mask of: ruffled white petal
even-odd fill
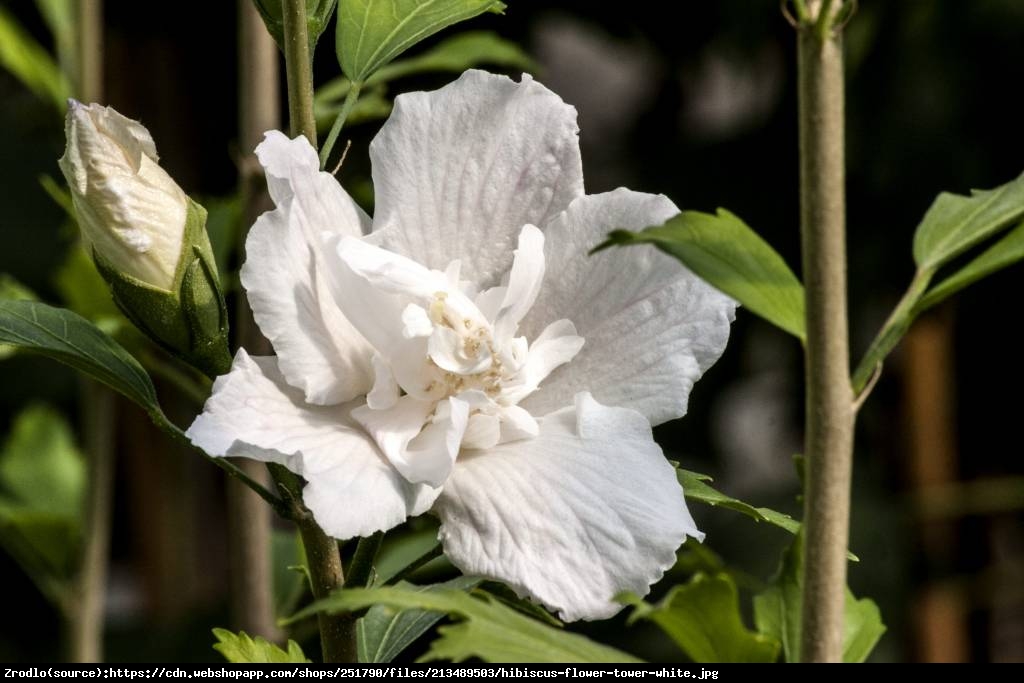
[[[440,491],[430,487],[410,484],[383,458],[371,439],[347,418],[346,410],[343,406],[325,407],[306,404],[300,392],[286,383],[273,357],[251,357],[243,350],[239,350],[230,373],[217,379],[203,412],[186,432],[194,444],[212,456],[244,456],[268,462],[276,462],[305,477],[309,483],[304,492],[304,500],[321,526],[333,537],[346,538],[388,529],[429,508]]]
[[[335,300],[333,273],[337,268],[335,254],[325,248],[325,234],[359,236],[369,221],[330,174],[320,172],[316,153],[303,136],[292,140],[273,130],[257,148],[257,154],[266,171],[269,187],[277,208],[262,215],[251,228],[246,245],[246,261],[240,273],[257,324],[274,346],[281,371],[291,385],[302,390],[308,402],[325,405],[345,402],[369,391],[373,380],[371,365],[372,349],[341,312]]]
[[[568,210],[545,227],[547,270],[559,276],[547,278],[538,299],[520,326],[520,332],[532,340],[552,321],[568,317],[586,342],[576,357],[553,372],[521,405],[535,415],[542,415],[570,404],[578,391],[590,391],[601,403],[636,409],[656,425],[685,414],[691,386],[721,355],[728,339],[735,303],[684,268],[675,260],[649,247],[613,248],[588,257],[588,251],[603,240],[613,228],[637,229],[664,222],[679,212],[668,198],[620,189],[575,200]]]
[[[584,192],[575,109],[525,74],[519,84],[503,76],[469,70],[453,83],[437,91],[402,94],[396,98],[394,111],[370,146],[376,201],[373,236],[384,247],[413,258],[430,268],[442,270],[455,258],[462,261],[462,274],[481,287],[492,286],[509,269],[508,257],[524,224],[544,225]]]
[[[407,395],[402,397],[389,409],[375,410],[366,405],[353,408],[352,416],[376,442],[382,452],[398,472],[410,482],[441,486],[449,476],[467,425],[469,409],[466,402],[454,397],[437,404]]]
[[[504,343],[513,336],[520,322],[533,305],[541,289],[545,271],[544,246],[544,236],[539,229],[532,225],[527,225],[520,231],[518,246],[513,255],[513,261],[502,302],[494,319],[494,337],[496,342]]]
[[[602,406],[587,394],[579,394],[574,405],[543,418],[538,438],[499,445],[488,451],[464,451],[434,508],[443,523],[439,533],[447,556],[465,573],[504,581],[518,592],[558,611],[564,620],[607,618],[622,609],[612,598],[623,590],[643,595],[675,561],[675,551],[688,536],[702,539],[690,515],[673,469],[652,439],[650,423],[636,411]]]

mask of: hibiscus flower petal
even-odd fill
[[[291,385],[303,391],[307,402],[325,405],[345,402],[367,392],[372,385],[371,348],[342,314],[333,295],[330,279],[334,254],[324,249],[322,232],[359,236],[369,221],[330,174],[320,172],[317,154],[303,137],[292,140],[273,130],[256,151],[266,170],[269,186],[277,208],[261,215],[251,229],[246,244],[246,260],[240,274],[257,324],[274,346],[281,371]]]
[[[471,69],[451,84],[437,91],[402,94],[396,97],[394,111],[370,146],[376,201],[373,238],[384,247],[420,261],[429,268],[443,270],[454,258],[462,261],[462,274],[481,287],[493,286],[509,268],[508,257],[524,224],[544,225],[584,192],[575,109],[527,75],[518,83],[506,77]]]
[[[650,248],[610,249],[588,257],[586,253],[615,228],[638,229],[668,220],[680,212],[668,198],[621,189],[576,200],[567,211],[545,227],[547,270],[558,275],[547,279],[535,304],[521,324],[521,333],[533,339],[552,321],[568,317],[586,343],[572,361],[556,369],[521,406],[540,416],[570,404],[578,391],[589,391],[602,403],[636,409],[656,425],[685,415],[691,387],[724,351],[736,303],[710,286],[670,257]]]
[[[565,620],[607,618],[622,609],[612,598],[623,590],[643,595],[675,562],[675,552],[687,536],[703,539],[693,522],[673,470],[652,437],[649,421],[636,411],[599,405],[589,394],[580,393],[573,406],[544,417],[537,438],[499,445],[488,451],[463,451],[434,508],[443,523],[439,533],[447,555],[464,573],[497,579],[554,610]]]
[[[203,412],[186,432],[194,444],[213,456],[244,456],[267,462],[276,462],[305,477],[309,483],[304,492],[304,499],[319,524],[333,537],[346,538],[388,529],[429,508],[440,491],[429,487],[409,484],[382,456],[371,439],[353,424],[347,421],[341,408],[305,404],[301,393],[286,382],[273,357],[251,357],[243,350],[239,350],[230,373],[218,378]]]

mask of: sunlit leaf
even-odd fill
[[[613,246],[651,244],[673,256],[700,277],[741,304],[755,314],[800,339],[805,339],[804,305],[803,286],[779,254],[740,219],[723,208],[715,215],[691,211],[684,212],[660,226],[653,226],[639,232],[616,230],[594,252]]]
[[[980,254],[950,276],[931,288],[915,306],[914,316],[939,303],[962,289],[991,274],[1024,259],[1024,223],[1020,223],[1000,238]]]
[[[595,642],[583,636],[563,631],[529,617],[481,591],[472,595],[457,591],[419,591],[395,586],[374,588],[341,590],[301,611],[288,621],[294,621],[321,612],[355,611],[376,605],[386,605],[396,609],[422,609],[451,615],[458,622],[438,628],[439,637],[433,641],[421,661],[446,659],[458,662],[473,658],[496,663],[526,662],[559,663],[639,662],[636,658],[618,650]]]
[[[38,42],[33,39],[7,10],[0,6],[0,66],[17,78],[30,90],[39,97],[53,104],[61,114],[65,110],[67,100],[71,93],[69,82],[53,58]]]
[[[636,606],[629,618],[630,624],[639,619],[654,621],[694,662],[749,663],[770,663],[777,659],[780,646],[778,639],[748,630],[743,623],[739,609],[738,591],[731,577],[722,573],[714,575],[697,574],[688,584],[675,586],[660,603],[651,605],[632,595],[619,596],[622,601]]]
[[[287,651],[259,636],[254,639],[243,631],[236,634],[222,628],[214,628],[213,633],[218,640],[213,646],[229,663],[310,663],[302,651],[300,646],[293,640],[288,640]]]
[[[1015,180],[992,190],[975,191],[969,196],[944,193],[939,195],[928,210],[915,232],[913,250],[915,261],[922,270],[932,270],[1012,224],[1024,215],[1024,173]]]
[[[474,17],[488,11],[499,12],[504,10],[505,4],[497,0],[347,0],[339,6],[336,39],[337,58],[345,75],[352,80],[361,82],[410,47],[448,26]]]
[[[780,571],[769,588],[754,598],[755,623],[759,631],[776,638],[781,642],[786,661],[793,662],[799,661],[802,613],[802,582],[801,567],[802,537],[798,535],[784,555]],[[857,599],[847,587],[845,595],[845,617],[843,655],[843,662],[861,662],[866,659],[886,630],[877,606],[872,600],[865,598]]]

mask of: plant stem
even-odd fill
[[[805,454],[807,461],[804,518],[805,547],[803,573],[801,661],[841,661],[842,652],[854,419],[853,394],[850,382],[846,294],[843,51],[841,33],[831,29],[836,11],[831,0],[808,1],[810,20],[798,28],[798,71],[802,255],[806,294],[807,342],[805,346],[806,416]]]
[[[114,443],[116,402],[112,390],[88,379],[81,381],[79,393],[82,419],[82,435],[89,467],[84,516],[83,551],[71,606],[67,615],[69,626],[69,661],[78,663],[103,661],[104,611],[109,560],[110,530],[113,502],[115,447]],[[103,44],[103,0],[78,0],[76,7],[76,24],[73,79],[76,96],[86,102],[101,101],[103,96],[102,50]]]
[[[99,663],[103,661],[104,612],[109,558],[110,534],[114,479],[114,438],[115,396],[112,391],[90,379],[83,379],[81,383],[82,435],[89,464],[84,531],[84,546],[74,599],[69,614],[69,660],[76,663]]]
[[[239,0],[239,139],[245,155],[240,164],[240,180],[243,228],[240,232],[240,253],[244,254],[244,242],[248,228],[267,206],[263,175],[252,153],[265,131],[280,127],[277,49],[251,0]],[[226,481],[231,612],[233,628],[274,641],[281,637],[275,620],[271,536],[271,512],[256,493],[243,481],[230,477]],[[239,297],[235,318],[238,341],[253,354],[268,355],[271,350],[252,320],[252,315],[244,297]],[[238,459],[237,466],[248,478],[262,486],[269,485],[269,477],[264,464],[248,459]]]
[[[317,147],[317,136],[313,104],[313,86],[312,57],[309,45],[306,0],[282,0],[284,41],[284,47],[291,136],[305,135],[313,147]]]
[[[355,552],[350,563],[345,583],[346,588],[360,588],[368,586],[373,578],[374,562],[382,544],[384,532],[377,532],[369,536],[360,539]]]
[[[355,104],[359,96],[361,88],[361,83],[354,81],[351,85],[337,117],[320,152],[321,169],[325,169],[331,152],[343,127]]]
[[[312,62],[309,47],[305,0],[283,0],[284,46],[290,120],[293,135],[304,134],[315,148],[317,139],[313,106]],[[326,535],[307,512],[305,515],[297,514],[293,516],[298,527],[305,547],[313,594],[318,600],[344,585],[344,575],[337,542]],[[327,615],[322,613],[318,617],[324,663],[354,662],[356,654],[354,620],[350,614]],[[271,471],[276,483],[293,500],[293,508],[300,495],[295,476],[280,467],[272,467]]]

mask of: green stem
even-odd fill
[[[843,52],[841,30],[831,31],[835,13],[832,0],[807,2],[813,19],[798,29],[798,72],[802,251],[806,296],[807,341],[805,348],[806,404],[806,430],[805,451],[807,467],[804,496],[805,549],[803,567],[801,661],[841,661],[842,652],[854,421],[854,397],[850,382],[846,288]]]
[[[933,275],[932,271],[919,270],[907,290],[871,344],[854,372],[852,380],[853,390],[858,396],[858,400],[873,375],[907,331],[916,316],[916,306],[927,289]]]
[[[369,586],[373,575],[375,559],[381,547],[384,536],[384,532],[376,532],[370,536],[360,539],[348,570],[344,586],[350,588],[355,587],[359,588]]]
[[[352,82],[350,87],[337,117],[334,122],[326,140],[320,152],[321,169],[325,169],[331,152],[345,123],[358,99],[362,85],[360,82]]]
[[[317,137],[313,103],[313,84],[312,57],[308,32],[306,0],[282,0],[285,62],[291,135],[305,135],[315,149],[317,145]]]

